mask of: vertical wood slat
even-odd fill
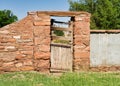
[[[68,71],[72,71],[72,55],[71,48],[61,47],[55,46],[51,46],[51,72],[54,71],[64,71],[62,72]]]

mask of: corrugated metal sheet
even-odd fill
[[[92,67],[101,66],[120,66],[120,33],[91,33],[90,40],[90,45],[91,49],[90,54],[90,64]]]

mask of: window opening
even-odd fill
[[[60,17],[52,16],[51,19],[51,26],[52,30],[51,33],[52,39],[52,43],[63,44],[71,44],[72,40],[72,32],[71,21],[71,17]]]

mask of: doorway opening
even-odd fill
[[[71,17],[60,17],[52,16],[51,19],[51,66],[50,71],[53,72],[61,72],[72,71],[72,67],[73,53],[73,20],[72,22]]]

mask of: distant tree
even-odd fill
[[[69,0],[70,7],[69,10],[74,11],[86,11],[92,14],[91,19],[91,29],[120,29],[120,10],[119,12],[120,8],[120,0],[81,0],[75,1]]]
[[[54,34],[56,34],[58,36],[64,36],[64,32],[59,30],[54,30]]]
[[[72,11],[86,11],[92,13],[96,10],[95,9],[96,0],[79,0],[75,1],[71,0],[68,0],[68,1],[70,5],[69,10]]]
[[[18,20],[17,16],[13,14],[10,10],[0,10],[0,27],[2,27],[13,22],[14,22]]]
[[[119,18],[120,15],[118,11],[118,7],[114,4],[112,0],[97,0],[96,7],[96,9],[93,15],[96,25],[99,29],[120,29],[120,25],[119,27],[120,23],[120,20],[118,20],[120,17]],[[120,2],[118,2],[119,3],[120,5]]]

